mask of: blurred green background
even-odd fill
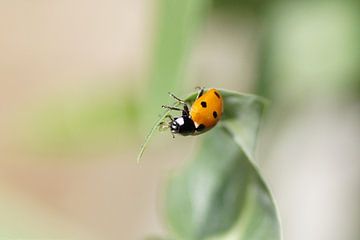
[[[161,210],[164,181],[171,171],[182,166],[195,152],[202,137],[172,139],[170,134],[165,133],[155,137],[145,153],[141,165],[136,165],[136,156],[146,134],[161,111],[160,106],[171,102],[167,94],[168,90],[184,97],[197,86],[218,87],[266,96],[271,102],[261,133],[257,154],[257,159],[278,204],[285,239],[329,240],[358,239],[360,215],[360,133],[360,5],[358,1],[322,0],[315,1],[215,0],[101,1],[19,1],[0,1],[0,239],[30,237],[44,239],[58,237],[66,239],[140,239],[151,234],[163,235],[165,231]]]

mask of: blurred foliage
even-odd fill
[[[159,0],[158,3],[159,8],[158,13],[157,28],[155,38],[155,46],[151,61],[152,66],[150,71],[149,92],[147,106],[148,113],[158,112],[159,107],[168,100],[167,92],[176,90],[178,91],[183,88],[183,81],[185,77],[185,72],[187,60],[189,56],[194,38],[199,27],[204,20],[210,5],[210,0],[200,0],[196,1],[188,0],[179,1],[175,0]]]
[[[358,65],[360,61],[360,30],[359,26],[360,20],[360,6],[358,1],[345,1],[334,0],[330,1],[279,1],[268,8],[263,18],[264,30],[260,70],[259,93],[273,99],[287,99],[287,104],[304,100],[303,95],[312,96],[336,95],[349,93],[358,94],[356,90],[360,79],[360,71]]]
[[[10,188],[4,187],[4,185],[0,185],[1,198],[0,199],[0,213],[1,211],[0,220],[0,239],[60,239],[72,240],[89,239],[94,239],[86,234],[85,231],[81,231],[80,228],[76,228],[69,223],[68,220],[62,217],[55,211],[49,207],[36,201],[25,194],[17,192]]]
[[[27,146],[33,151],[44,154],[67,154],[76,152],[89,151],[90,146],[96,146],[95,151],[108,150],[115,147],[119,147],[120,140],[126,136],[128,142],[137,130],[139,115],[139,104],[137,103],[136,96],[130,92],[126,93],[119,89],[106,89],[106,95],[99,93],[94,93],[85,97],[68,96],[67,102],[60,96],[56,96],[51,99],[45,104],[35,109],[22,120],[26,121],[25,125],[28,130],[24,138]]]
[[[281,239],[280,227],[276,209],[270,193],[261,177],[254,162],[253,155],[255,147],[256,136],[265,104],[264,99],[251,95],[244,95],[229,91],[221,90],[224,100],[224,113],[223,118],[219,126],[204,135],[202,149],[183,171],[175,175],[171,180],[167,191],[166,212],[167,220],[174,238],[191,240],[196,239],[267,239],[271,240]],[[186,100],[190,103],[195,99],[195,92]],[[163,119],[167,112],[162,115]]]
[[[215,10],[220,10],[229,13],[236,13],[240,16],[242,12],[246,11],[250,11],[254,13],[261,14],[263,10],[265,10],[271,1],[272,4],[276,1],[260,0],[213,0],[213,6]]]

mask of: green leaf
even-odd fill
[[[194,160],[189,163],[184,169],[171,178],[166,194],[166,218],[172,233],[176,239],[197,240],[205,239],[248,240],[255,240],[259,239],[276,240],[281,239],[281,231],[275,205],[271,195],[257,168],[253,157],[257,133],[260,121],[266,101],[256,96],[240,94],[233,92],[221,90],[224,100],[224,114],[220,124],[210,131],[204,134],[201,148]],[[192,102],[194,94],[187,99]]]

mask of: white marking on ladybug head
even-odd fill
[[[184,120],[181,116],[180,118],[178,118],[174,121],[178,123],[178,125],[182,126],[183,124],[184,126]]]

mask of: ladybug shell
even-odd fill
[[[215,89],[210,89],[205,92],[202,96],[195,100],[195,101],[191,107],[190,112],[190,116],[194,123],[197,128],[201,124],[205,126],[204,130],[208,130],[217,124],[217,122],[221,119],[223,111],[223,99],[219,91]]]

